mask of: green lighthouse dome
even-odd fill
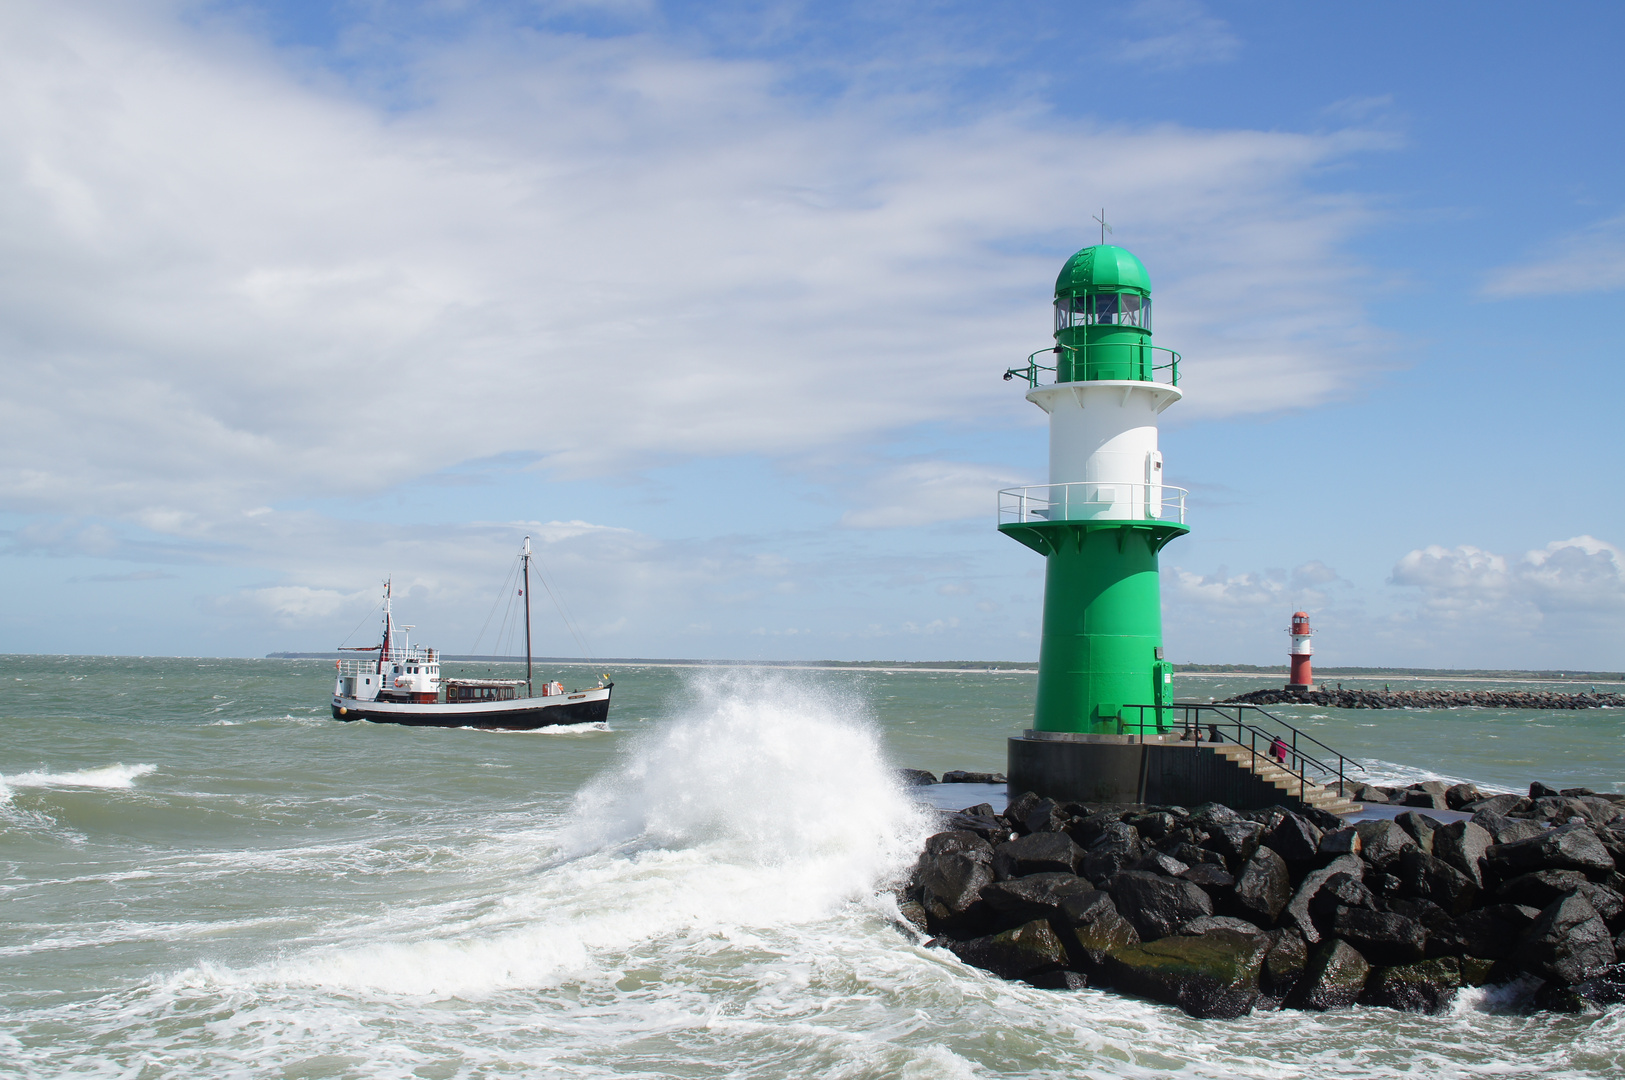
[[[1141,261],[1129,250],[1113,245],[1098,245],[1084,248],[1069,258],[1057,279],[1055,293],[1056,298],[1079,296],[1088,293],[1101,292],[1134,293],[1148,298],[1151,293],[1149,275]]]

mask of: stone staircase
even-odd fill
[[[1284,768],[1263,754],[1256,753],[1245,746],[1226,742],[1210,746],[1215,754],[1230,761],[1240,769],[1250,773],[1281,791],[1284,801],[1300,801],[1312,807],[1336,815],[1352,813],[1363,809],[1362,805],[1352,801],[1334,789],[1308,782],[1301,786],[1302,795],[1300,800],[1300,781],[1297,775]]]

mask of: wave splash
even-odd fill
[[[141,764],[128,765],[117,763],[98,768],[61,773],[34,771],[9,775],[0,774],[0,800],[10,798],[14,791],[21,788],[39,788],[72,787],[108,789],[128,789],[134,786],[134,781],[156,771],[157,765]]]
[[[875,898],[876,888],[907,869],[933,819],[900,785],[860,699],[788,679],[723,676],[691,684],[692,701],[672,719],[630,745],[612,768],[583,787],[562,827],[549,833],[525,832],[491,855],[488,879],[469,883],[472,891],[487,890],[482,915],[390,914],[369,929],[366,942],[344,940],[244,972],[204,966],[181,977],[184,984],[245,983],[373,990],[396,994],[478,996],[509,989],[548,986],[567,979],[614,977],[632,953],[655,941],[658,952],[714,949],[714,939],[741,936],[774,955],[804,928]],[[553,852],[536,870],[537,840]]]

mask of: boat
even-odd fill
[[[392,618],[392,584],[386,581],[383,602],[383,636],[381,644],[345,650],[377,653],[373,658],[336,661],[337,674],[332,700],[332,715],[335,720],[497,730],[533,730],[545,727],[606,722],[614,683],[604,676],[594,686],[569,691],[557,680],[542,683],[538,695],[533,678],[530,617],[530,538],[526,536],[521,553],[526,645],[526,679],[441,678],[441,652],[409,643],[410,624],[396,624]]]

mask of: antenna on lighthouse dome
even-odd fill
[[[1104,207],[1102,208],[1099,215],[1091,219],[1100,223],[1101,233],[1100,245],[1104,245],[1106,235],[1113,232],[1111,227],[1106,220]]]

